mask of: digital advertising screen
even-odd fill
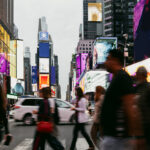
[[[48,68],[50,68],[49,59],[50,58],[39,58],[39,72],[42,73],[49,73],[50,69]]]
[[[2,74],[6,73],[7,67],[7,61],[5,57],[5,54],[3,53],[1,54],[0,55],[0,73],[4,73]]]
[[[81,73],[85,71],[84,70],[86,69],[86,59],[88,55],[88,53],[82,53],[81,56]]]
[[[84,93],[95,92],[95,90],[97,86],[101,86],[105,88],[107,87],[107,82],[108,72],[104,71],[90,71],[86,73],[84,79]],[[82,86],[83,88],[83,85]]]
[[[112,49],[116,49],[117,47],[117,38],[115,37],[109,37],[111,38],[105,37],[107,38],[101,37],[103,38],[97,38],[94,44],[93,59],[93,67],[94,67],[98,64],[103,64],[105,62],[108,55],[108,52],[112,50]]]
[[[136,37],[134,41],[134,59],[136,62],[139,61],[143,60],[150,57],[150,0],[146,0],[145,3],[144,7],[138,27],[136,33]]]
[[[39,32],[39,41],[49,41],[49,36],[48,32]]]
[[[17,79],[24,79],[24,52],[23,41],[19,40],[17,40]]]
[[[50,83],[49,78],[49,74],[40,74],[39,77],[39,89],[41,89],[45,87],[49,87]]]
[[[51,67],[51,85],[55,85],[56,83],[56,67],[52,66]]]
[[[76,57],[76,69],[80,69],[81,67],[81,55],[79,53]]]
[[[149,58],[147,59],[146,59],[137,63],[131,65],[126,67],[125,70],[130,74],[128,75],[135,76],[136,74],[136,72],[138,68],[142,66],[145,67],[148,73],[147,79],[149,83],[150,81],[150,58]]]
[[[47,58],[50,57],[50,44],[48,43],[39,43],[39,57]]]
[[[36,84],[37,82],[37,77],[38,79],[37,72],[37,66],[32,66],[32,84]]]
[[[55,86],[51,86],[51,95],[52,97],[56,97],[56,93],[57,95],[56,91],[56,87]]]
[[[17,55],[16,57],[17,49],[17,41],[15,40],[11,40],[10,43],[10,76],[14,78],[16,78],[17,72],[17,61],[16,63],[17,59],[16,61]]]
[[[138,28],[139,24],[143,11],[145,3],[145,0],[140,0],[136,5],[134,8],[134,38],[136,38],[136,32]]]
[[[88,21],[91,22],[102,22],[102,3],[88,3]]]

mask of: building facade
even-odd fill
[[[103,36],[103,0],[83,0],[83,38],[86,39],[96,39],[96,37]]]
[[[31,57],[30,48],[28,47],[25,48],[24,59],[24,72],[25,86],[25,94],[28,95],[32,94],[32,90],[31,75]]]
[[[79,40],[76,51],[77,54],[82,53],[90,53],[91,51],[91,54],[94,48],[94,44],[93,46],[94,40]]]

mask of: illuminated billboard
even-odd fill
[[[82,53],[81,56],[81,73],[85,71],[84,70],[86,69],[86,59],[88,55],[87,53]]]
[[[76,69],[80,69],[81,67],[81,55],[80,54],[76,56]]]
[[[136,33],[136,37],[134,43],[134,60],[136,61],[140,61],[146,58],[150,57],[150,39],[149,41],[150,33],[150,0],[146,0],[145,3],[143,11],[141,17]]]
[[[39,32],[39,41],[49,41],[49,36],[48,32]]]
[[[103,71],[90,71],[86,72],[86,73],[82,79],[81,78],[80,84],[79,84],[82,89],[83,89],[84,93],[95,92],[96,86],[104,86],[102,87],[107,88],[107,84],[108,80],[107,82],[108,76],[108,72],[101,70]]]
[[[39,77],[39,89],[41,89],[45,87],[49,87],[50,86],[49,75],[50,74],[40,74]]]
[[[56,86],[51,86],[51,95],[52,97],[56,97],[57,93],[56,92]]]
[[[134,8],[134,38],[136,38],[136,32],[138,28],[141,17],[143,12],[145,1],[146,0],[140,0],[136,5]]]
[[[17,79],[24,79],[24,52],[23,41],[19,40],[17,40]]]
[[[126,67],[125,70],[130,74],[128,75],[135,76],[136,74],[137,69],[141,66],[143,66],[147,69],[148,75],[147,79],[149,83],[150,81],[150,58],[139,62]]]
[[[16,60],[17,56],[16,58],[17,45],[17,41],[15,40],[11,40],[10,43],[10,76],[14,78],[16,78],[17,72],[17,64]]]
[[[42,73],[49,73],[49,69],[50,71],[49,67],[50,68],[49,62],[49,58],[39,58],[39,72]]]
[[[115,37],[109,37],[111,38],[107,37],[106,38],[104,37],[100,37],[102,38],[97,38],[94,44],[93,59],[93,67],[94,67],[98,64],[103,64],[105,62],[108,55],[108,52],[113,49],[116,49],[117,47],[117,38]]]
[[[50,44],[48,43],[39,43],[39,57],[45,58],[50,57]]]
[[[102,22],[102,3],[88,3],[88,21],[93,22]]]
[[[38,75],[37,74],[37,66],[32,66],[32,84],[37,84]]]
[[[6,73],[7,65],[7,61],[5,57],[5,56],[4,52],[3,54],[0,54],[0,73],[4,73],[2,74]]]

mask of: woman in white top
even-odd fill
[[[91,130],[91,136],[94,143],[99,150],[100,148],[100,139],[99,141],[100,137],[100,116],[102,103],[104,98],[105,90],[103,87],[99,86],[98,87],[97,85],[94,99],[95,101],[95,111],[94,115],[93,124]]]
[[[71,109],[76,111],[76,124],[74,128],[73,134],[73,138],[72,143],[70,149],[70,150],[74,150],[75,148],[76,142],[78,137],[78,133],[80,130],[82,134],[85,138],[89,145],[89,149],[87,150],[94,150],[94,146],[90,138],[85,129],[85,124],[88,120],[88,118],[85,112],[86,110],[87,102],[85,98],[84,97],[82,89],[80,87],[76,88],[75,94],[76,96],[76,105],[74,106],[77,106]]]

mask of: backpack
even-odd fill
[[[55,124],[59,124],[60,120],[59,113],[58,106],[55,100],[55,109],[54,118],[54,122]]]

